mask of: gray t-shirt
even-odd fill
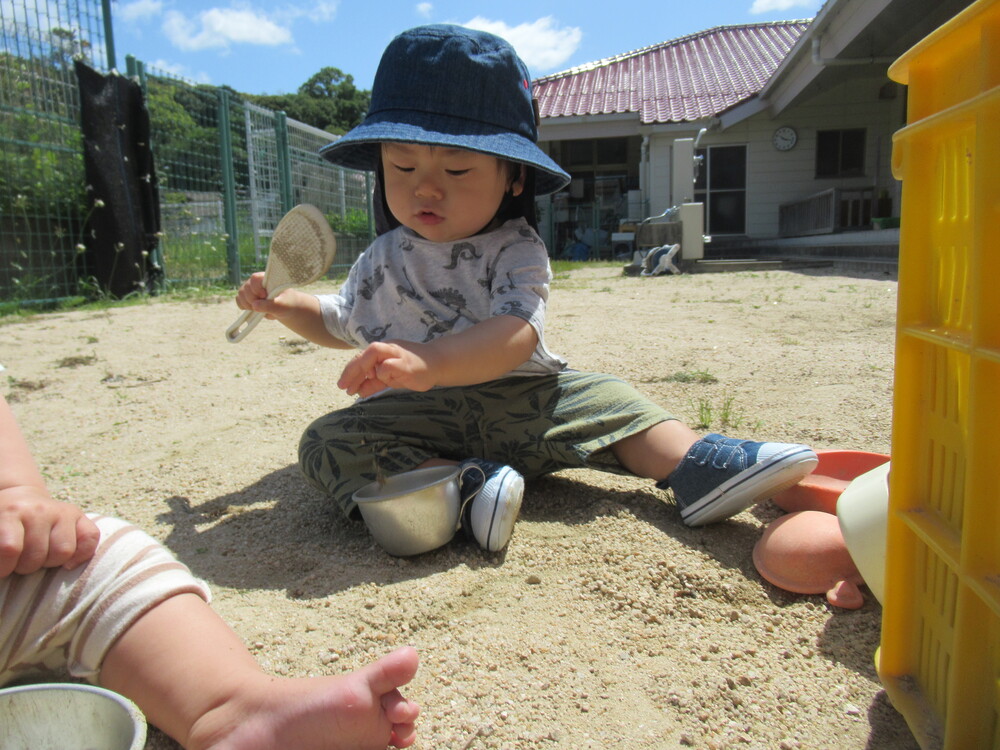
[[[393,340],[428,342],[443,335],[460,332],[491,316],[512,315],[531,323],[540,340],[532,357],[507,375],[539,375],[563,371],[567,362],[544,347],[544,317],[551,273],[544,243],[524,219],[510,220],[497,229],[456,242],[442,243],[427,241],[403,226],[378,237],[355,262],[339,294],[318,295],[325,326],[333,335],[361,349],[372,341]]]

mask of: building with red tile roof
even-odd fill
[[[783,22],[719,27],[534,80],[535,92],[542,118],[635,113],[643,124],[696,121],[718,115],[758,93],[809,25],[808,21]]]
[[[714,239],[708,250],[738,240],[755,241],[871,228],[873,217],[897,215],[899,186],[891,171],[892,134],[905,124],[905,89],[887,78],[888,65],[908,48],[970,4],[972,0],[828,0],[813,19],[716,27],[533,80],[533,88],[540,107],[540,143],[574,178],[569,188],[540,206],[541,228],[555,257],[589,248],[589,257],[609,257],[628,248],[624,239],[639,221],[685,203],[703,203],[704,233]]]

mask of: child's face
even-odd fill
[[[516,180],[511,181],[505,164],[495,157],[469,150],[400,143],[383,143],[382,150],[385,195],[389,209],[399,222],[426,239],[437,242],[450,242],[470,237],[485,228],[494,217],[508,189],[516,196],[522,192],[524,185],[524,170]]]

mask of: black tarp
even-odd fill
[[[163,281],[163,270],[156,261],[160,223],[158,190],[150,141],[150,122],[141,87],[133,81],[116,73],[104,75],[77,60],[75,65],[81,100],[81,123],[88,202],[91,207],[85,229],[84,276],[94,278],[102,292],[120,298],[134,292],[155,292]]]

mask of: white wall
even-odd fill
[[[884,189],[896,200],[895,205],[898,212],[898,184],[891,176],[891,136],[903,124],[904,88],[896,87],[896,99],[880,99],[878,94],[887,81],[880,73],[873,76],[842,84],[804,103],[789,108],[776,120],[762,113],[741,124],[748,144],[748,169],[750,196],[748,203],[748,233],[755,237],[770,237],[778,234],[778,207],[781,203],[802,198],[831,187],[876,187],[876,195]],[[816,134],[818,130],[842,129],[866,128],[865,176],[847,179],[816,179],[815,174]],[[774,129],[782,125],[791,125],[798,132],[798,143],[790,152],[778,152],[769,143]]]
[[[904,122],[905,88],[897,85],[895,99],[879,99],[880,88],[888,82],[881,71],[875,70],[872,75],[841,84],[785,111],[776,119],[764,111],[721,131],[711,131],[701,138],[701,146],[746,145],[748,164],[747,234],[754,238],[778,237],[778,208],[781,203],[802,198],[832,187],[876,187],[876,196],[884,188],[894,200],[895,211],[899,206],[899,184],[891,176],[891,136]],[[866,128],[865,176],[848,179],[815,179],[815,151],[817,130]],[[695,137],[698,131],[655,133],[650,137],[650,208],[655,215],[672,204],[669,175],[673,140],[680,137]],[[773,131],[784,124],[794,127],[798,135],[797,145],[788,152],[778,152],[771,143]]]
[[[671,193],[671,171],[673,139],[683,136],[675,133],[667,135],[654,135],[650,138],[649,151],[648,184],[644,187],[648,190],[647,203],[650,215],[658,215],[673,205]]]

